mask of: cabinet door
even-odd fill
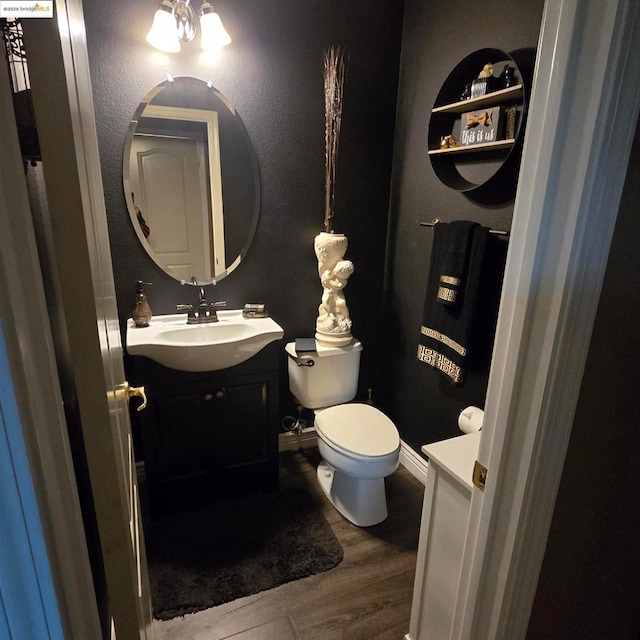
[[[215,464],[221,450],[222,430],[220,417],[216,420],[216,413],[214,405],[216,401],[215,395],[206,391],[159,397],[155,402],[156,414],[155,444],[157,457],[157,476],[162,482],[186,476],[201,475],[207,474]],[[218,441],[216,441],[216,422],[219,430]]]
[[[264,381],[259,381],[251,384],[241,384],[225,387],[225,394],[227,417],[226,431],[227,439],[226,466],[231,467],[249,463],[264,460],[267,455],[268,427],[268,383]]]
[[[208,388],[189,388],[188,393],[183,387],[149,389],[149,419],[143,424],[143,434],[148,496],[152,518],[199,505],[212,490],[216,475],[222,467],[224,459],[224,412],[221,399]]]
[[[167,386],[152,386],[148,388],[149,408],[142,427],[149,504],[152,518],[195,507],[239,493],[277,490],[278,472],[277,376],[274,372],[232,376],[210,375],[186,384]]]
[[[263,374],[252,381],[248,377],[240,382],[225,386],[226,430],[225,465],[227,486],[229,491],[239,491],[252,487],[258,490],[274,490],[277,486],[277,432],[275,400],[277,396],[273,388],[276,383],[274,379]]]

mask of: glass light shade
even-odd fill
[[[171,53],[179,52],[181,48],[177,32],[177,27],[174,15],[161,7],[155,13],[152,26],[146,37],[147,42],[159,50]]]
[[[203,3],[203,11],[200,17],[201,35],[201,48],[206,51],[217,50],[231,43],[231,39],[224,27],[218,14],[214,12],[205,12],[205,6],[209,3]]]

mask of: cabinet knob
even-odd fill
[[[210,393],[206,393],[204,396],[204,400],[206,401],[210,401],[213,399],[213,395]]]
[[[224,390],[219,390],[215,392],[215,398],[217,399],[221,399],[225,397],[225,395]],[[214,398],[214,394],[210,393],[206,393],[204,396],[204,400],[206,401],[210,401]]]
[[[215,393],[215,397],[218,399],[221,399],[225,397],[225,393],[224,390],[219,390]]]

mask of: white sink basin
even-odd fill
[[[179,370],[195,372],[220,370],[242,363],[256,354],[268,344],[283,337],[285,331],[271,318],[243,318],[241,310],[224,310],[216,312],[220,321],[214,323],[187,325],[186,314],[176,314],[153,317],[148,328],[135,327],[133,320],[129,319],[127,324],[126,349],[129,354],[146,356],[165,366]]]

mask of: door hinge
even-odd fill
[[[487,468],[477,461],[475,461],[473,473],[473,484],[484,493],[487,474]]]

